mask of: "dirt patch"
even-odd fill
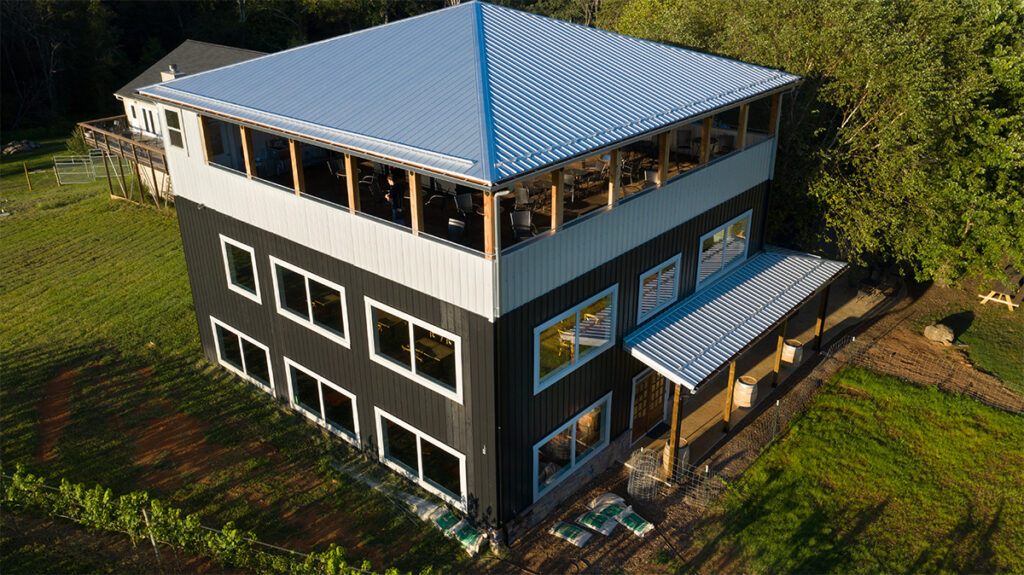
[[[40,441],[35,458],[37,463],[46,463],[57,457],[55,450],[60,437],[64,429],[70,420],[70,412],[71,394],[73,390],[75,381],[81,373],[78,368],[63,368],[57,375],[45,383],[46,389],[45,396],[38,406],[40,414]]]

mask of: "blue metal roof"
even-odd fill
[[[763,335],[819,289],[830,282],[848,266],[844,263],[788,250],[772,250],[756,255],[712,285],[677,304],[625,338],[624,346],[631,354],[675,383],[683,385],[692,391],[740,352]]]
[[[799,77],[752,65],[632,38],[485,3],[471,2],[141,89],[143,95],[228,116],[424,168],[440,171],[489,185],[793,83]]]

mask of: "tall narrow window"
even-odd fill
[[[168,135],[168,139],[171,145],[180,148],[184,148],[184,139],[180,119],[178,112],[166,108],[165,113]]]
[[[457,451],[382,410],[375,408],[378,436],[378,444],[379,456],[384,464],[417,483],[422,487],[462,510],[466,510],[467,493],[466,484],[465,456]]]
[[[534,394],[538,393],[613,345],[615,335],[617,284],[570,310],[551,319],[534,329]]]
[[[228,286],[230,290],[258,303],[262,303],[258,276],[253,248],[224,236],[220,235],[221,244]]]
[[[609,444],[609,420],[611,400],[611,394],[609,394],[564,424],[534,446],[534,501],[562,480],[596,453]]]
[[[344,346],[349,348],[347,312],[345,298],[345,290],[342,286],[271,256],[275,297],[278,313]]]
[[[215,318],[210,317],[219,363],[227,369],[246,379],[255,383],[264,390],[272,392],[273,387],[269,348],[244,335]]]
[[[678,269],[680,256],[676,255],[641,275],[639,290],[640,294],[637,323],[641,323],[674,302],[678,294]]]
[[[749,247],[749,235],[751,210],[744,214],[709,232],[700,239],[700,255],[697,278],[697,284],[698,288],[723,274],[745,260]]]
[[[354,445],[359,446],[359,437],[356,396],[286,357],[285,362],[289,385],[289,395],[293,408],[310,419]]]

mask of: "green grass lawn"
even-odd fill
[[[5,139],[38,138],[45,146],[36,152],[4,157],[0,170],[0,195],[12,215],[0,218],[0,355],[2,362],[0,460],[6,470],[21,462],[43,477],[101,484],[121,493],[139,488],[188,511],[200,513],[205,524],[216,526],[231,520],[269,542],[292,545],[328,534],[355,559],[372,558],[378,570],[391,565],[414,572],[429,564],[444,569],[463,558],[455,544],[424,524],[409,522],[381,495],[332,470],[331,461],[360,464],[362,458],[336,440],[330,440],[303,419],[282,407],[266,394],[210,365],[202,356],[176,217],[171,209],[138,206],[109,199],[106,182],[57,188],[50,156],[63,151],[63,137],[38,134],[5,135]],[[40,405],[50,381],[65,369],[75,369],[67,419],[49,459],[42,456]],[[147,442],[173,441],[184,430],[170,425],[176,417],[190,428],[200,427],[201,451],[188,444],[169,449],[156,460],[139,460]],[[33,192],[26,189],[22,161],[33,171]],[[189,456],[211,456],[194,467],[185,467]]]
[[[969,399],[951,396],[935,388],[922,388],[856,368],[846,368],[829,383],[783,439],[760,457],[722,498],[713,517],[698,530],[693,543],[702,550],[693,562],[678,566],[680,571],[775,573],[1024,572],[1024,417],[1003,412]]]

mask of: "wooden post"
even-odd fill
[[[618,148],[610,152],[609,156],[610,160],[609,169],[609,178],[608,205],[612,205],[620,196],[621,192],[621,152]]]
[[[658,147],[659,151],[658,156],[657,172],[658,176],[658,186],[662,185],[668,178],[669,157],[670,147],[670,137],[671,131],[658,134]]]
[[[564,217],[563,211],[564,185],[563,173],[562,169],[558,169],[551,172],[552,182],[551,215],[551,228],[554,229],[562,225]]]
[[[134,161],[134,168],[136,180],[139,185],[140,203],[144,203],[144,192],[141,180],[141,174],[139,166],[139,162],[137,152],[137,147],[133,144],[131,145]],[[158,208],[159,206],[154,196],[154,203]]]
[[[118,174],[119,176],[123,194],[126,199],[130,199],[127,184],[125,180],[124,173],[124,169],[122,164],[122,160],[121,156],[117,156],[118,158]]]
[[[745,147],[749,113],[749,104],[744,104],[739,107],[739,115],[737,129],[737,134],[735,144],[736,150],[740,151]]]
[[[678,455],[681,419],[681,403],[682,385],[678,384],[673,384],[675,389],[674,395],[670,429],[669,447],[670,451],[669,460],[669,478],[671,479],[674,475]]]
[[[146,152],[147,158],[151,171],[151,175],[153,180],[153,184],[155,195],[155,199],[158,200],[161,194],[153,161],[152,156],[151,150],[147,149]],[[164,207],[167,208],[167,201],[165,197],[164,202]]]
[[[289,147],[293,178],[293,185],[297,195],[305,192],[304,168],[302,160],[301,143],[294,140],[289,140]]]
[[[351,154],[345,154],[344,158],[346,177],[346,184],[348,196],[348,201],[350,213],[355,213],[360,210],[360,199],[358,183],[359,183],[358,172],[358,167],[356,159]]]
[[[485,191],[483,195],[483,209],[484,215],[483,219],[484,233],[484,248],[486,259],[495,259],[497,245],[495,234],[495,219],[496,217],[493,196],[490,191]]]
[[[424,204],[419,174],[411,171],[407,171],[410,197],[411,221],[412,232],[417,235],[424,229]],[[485,226],[489,225],[485,221]]]
[[[204,163],[209,164],[211,155],[210,152],[210,147],[208,138],[209,136],[209,131],[206,124],[207,120],[206,116],[198,115],[198,125],[203,153]]]
[[[815,326],[815,351],[820,352],[823,338],[824,327],[831,284],[828,284],[825,288],[821,296],[817,318]]]
[[[780,98],[780,94],[778,93],[772,95],[769,119],[768,135],[773,136],[776,134],[778,121]]]
[[[62,185],[60,181],[59,176],[57,172],[56,166],[53,167],[55,178],[58,188],[62,187]]]
[[[711,132],[713,125],[713,116],[703,118],[701,134],[701,142],[699,163],[702,164],[706,163],[710,158],[710,144]]]
[[[27,163],[23,161],[23,168],[29,191],[33,191],[32,185],[27,167]]]
[[[111,196],[113,196],[112,182],[110,172],[108,161],[109,160],[108,153],[104,151],[102,155],[104,163],[105,170],[108,183],[108,190]]]
[[[728,432],[730,428],[731,413],[733,405],[733,399],[735,380],[736,363],[734,360],[730,365],[728,377],[727,395],[724,410],[724,431]]]
[[[252,134],[250,129],[244,126],[240,126],[241,139],[243,156],[247,177],[251,179],[256,176],[256,170],[254,153],[253,148]]]
[[[771,382],[771,387],[776,387],[778,382],[781,366],[781,357],[787,329],[788,319],[782,323],[777,342],[777,347],[774,361],[773,374]]]

